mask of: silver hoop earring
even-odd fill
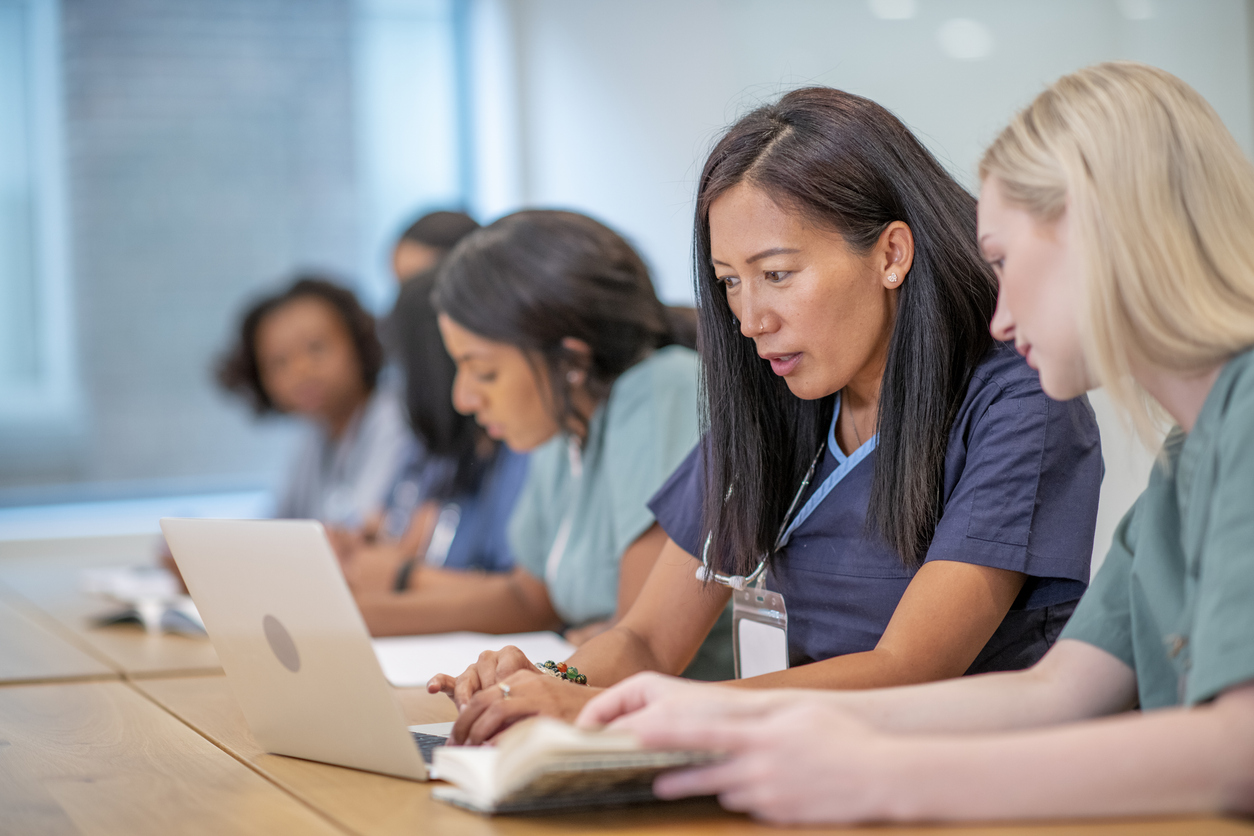
[[[888,278],[890,283],[895,283],[898,281],[898,277],[896,273],[892,273]]]

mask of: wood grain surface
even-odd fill
[[[264,779],[123,682],[94,682],[0,687],[0,831],[9,834],[154,834],[341,834],[324,816]]]
[[[221,673],[221,666],[208,638],[174,635],[149,635],[138,625],[95,626],[93,620],[98,616],[118,610],[119,606],[79,591],[80,562],[62,559],[50,559],[45,563],[33,564],[23,561],[0,561],[0,598],[27,617],[92,655],[106,661],[119,671],[131,677]]]
[[[4,600],[0,598],[0,684],[7,684],[76,679],[117,679],[119,674],[104,662],[37,621],[32,619]]]

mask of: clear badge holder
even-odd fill
[[[787,613],[783,595],[765,589],[764,578],[759,578],[754,584],[733,591],[733,643],[736,678],[741,679],[784,670],[789,667],[787,631]]]

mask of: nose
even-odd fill
[[[994,339],[1001,341],[1009,341],[1015,339],[1015,323],[1006,300],[1006,294],[1003,288],[999,288],[996,308],[990,324],[990,332]]]
[[[302,381],[311,376],[316,367],[316,360],[311,351],[295,351],[288,357],[285,366],[285,370],[292,380]]]
[[[778,326],[778,319],[770,305],[755,281],[744,281],[734,299],[728,299],[733,313],[740,321],[740,330],[743,336],[753,339],[775,330]]]
[[[481,405],[482,400],[475,387],[466,380],[466,375],[459,370],[454,377],[452,393],[452,402],[456,411],[464,415],[474,414]]]

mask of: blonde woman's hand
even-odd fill
[[[632,729],[646,746],[721,752],[727,759],[711,766],[669,773],[658,778],[653,789],[662,799],[716,794],[724,808],[780,824],[829,822],[847,824],[890,819],[908,809],[912,785],[907,776],[910,761],[902,738],[881,734],[827,701],[816,699],[787,699],[782,707],[771,709],[758,702],[756,717],[727,708],[745,708],[749,704],[734,700],[711,704],[703,715],[658,701],[656,711],[641,711],[619,725]]]

